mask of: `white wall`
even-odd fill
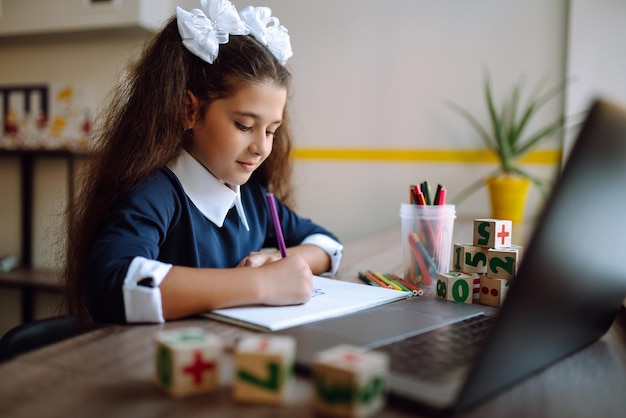
[[[626,38],[626,2],[622,0],[571,0],[567,67],[568,77],[573,80],[567,96],[566,113],[573,123],[580,122],[593,99],[600,96],[626,106],[626,48],[623,43]],[[568,155],[578,130],[573,130],[566,137],[564,148],[564,158]]]
[[[332,148],[406,148],[467,149],[482,148],[482,143],[466,122],[446,106],[446,101],[453,101],[486,118],[482,92],[483,70],[487,66],[492,75],[497,100],[510,92],[511,86],[525,74],[529,89],[544,75],[554,85],[565,77],[567,0],[520,0],[504,2],[500,0],[397,0],[385,1],[329,0],[307,1],[271,0],[265,2],[288,29],[295,53],[290,63],[295,79],[293,110],[298,146]],[[425,163],[313,161],[305,160],[297,163],[298,200],[300,211],[335,231],[347,242],[399,224],[398,211],[400,203],[407,200],[407,185],[425,180],[446,185],[451,196],[457,193],[473,180],[493,169],[492,165]],[[457,209],[461,216],[484,216],[489,214],[487,195],[483,190]],[[563,100],[554,100],[537,119],[535,127],[553,120],[563,109]],[[529,203],[529,213],[536,213],[541,201],[534,190]],[[543,176],[551,177],[555,167],[530,167]],[[556,141],[548,145],[553,148],[561,145]]]

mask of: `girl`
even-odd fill
[[[305,303],[312,293],[312,274],[335,273],[341,258],[342,246],[332,233],[291,211],[290,160],[292,141],[286,105],[291,76],[284,64],[292,54],[288,34],[268,8],[245,8],[239,15],[229,0],[202,0],[202,8],[190,12],[177,8],[177,13],[147,47],[124,85],[120,86],[96,136],[97,145],[73,212],[66,262],[66,304],[70,315],[102,322],[162,322],[225,307],[249,304],[283,305]],[[265,198],[268,189],[278,197],[277,207],[289,254],[284,258],[277,252],[259,251],[278,244]]]

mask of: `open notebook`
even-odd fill
[[[326,278],[319,276],[313,276],[313,293],[309,302],[300,305],[278,306],[270,306],[260,305],[221,309],[209,312],[203,315],[210,318],[228,322],[264,331],[274,331],[355,312],[408,297],[408,292],[406,292]]]

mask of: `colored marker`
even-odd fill
[[[279,249],[282,257],[287,257],[287,252],[283,234],[278,215],[275,198],[272,192],[267,192],[266,196],[269,207],[270,212],[272,221],[274,226],[276,236],[278,243]]]
[[[417,261],[421,272],[423,276],[423,283],[428,286],[433,284],[433,279],[429,272],[423,257],[423,255],[418,246],[413,236],[415,234],[409,234],[408,238],[409,244],[413,254]]]
[[[381,281],[388,284],[393,289],[402,291],[403,289],[393,281],[389,280],[386,278],[381,274],[377,272],[370,272],[372,271],[368,272],[373,275]]]
[[[369,285],[379,287],[379,285],[375,282],[369,278],[364,274],[362,272],[358,272],[358,277],[365,283]]]
[[[414,190],[415,190],[416,199],[416,203],[419,205],[426,205],[426,202],[425,197],[421,190],[420,190],[419,186],[415,186]]]
[[[440,198],[440,194],[442,187],[442,185],[440,184],[438,184],[433,201],[433,204],[437,205],[440,203],[438,203]]]
[[[377,278],[370,274],[366,271],[367,272],[359,272],[359,277],[368,284],[373,283],[372,287],[373,286],[384,287],[385,289],[389,289],[389,285],[386,284],[388,283],[384,283],[377,279]]]
[[[380,287],[392,289],[393,287],[391,286],[387,283],[381,280],[372,274],[368,271],[362,273],[368,278],[379,285]]]
[[[439,197],[437,203],[437,204],[442,206],[445,205],[446,191],[446,190],[443,186],[440,191]]]
[[[420,296],[424,295],[424,291],[410,282],[406,280],[395,274],[390,274],[390,276],[394,278],[397,281],[405,285],[405,286],[413,291],[415,295]]]
[[[418,292],[412,292],[414,291],[405,285],[405,284],[398,280],[390,274],[382,274],[387,280],[394,283],[399,286],[402,290],[402,291],[409,292],[412,296],[416,296]]]
[[[424,181],[422,184],[421,190],[424,195],[427,206],[428,205],[432,204],[430,193],[430,189],[429,185],[427,181]]]
[[[419,251],[423,254],[424,259],[429,266],[429,270],[432,276],[436,276],[438,270],[436,265],[434,261],[422,243],[417,234],[412,233],[413,239],[418,247]]]

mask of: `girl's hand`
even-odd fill
[[[313,288],[312,281],[312,273],[310,268],[303,258],[296,255],[281,258],[279,253],[278,260],[265,265],[258,271],[263,273],[260,278],[262,287],[262,303],[269,305],[284,305],[301,304],[307,302],[311,297]]]
[[[260,267],[264,265],[281,259],[281,255],[279,251],[271,252],[267,252],[252,252],[248,254],[245,258],[240,261],[237,267]]]

